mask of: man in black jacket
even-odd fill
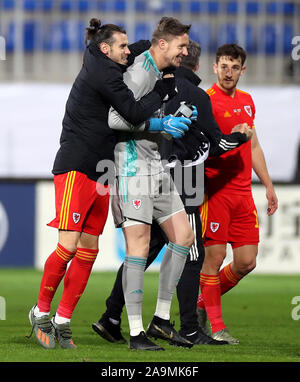
[[[116,133],[108,127],[108,111],[112,105],[120,114],[134,125],[140,124],[152,115],[161,105],[164,98],[174,92],[176,82],[171,78],[159,81],[153,91],[137,102],[123,81],[123,69],[127,63],[130,52],[126,32],[120,27],[110,24],[101,26],[101,21],[92,18],[86,39],[90,42],[84,54],[83,66],[72,87],[66,106],[60,142],[60,147],[56,156],[53,168],[56,204],[56,218],[47,225],[58,228],[59,236],[57,248],[47,259],[41,283],[37,304],[30,310],[29,319],[39,344],[47,349],[55,347],[55,336],[61,348],[77,348],[72,339],[70,321],[75,307],[87,284],[90,273],[98,252],[98,239],[103,230],[107,217],[109,202],[109,184],[100,184],[97,180],[104,170],[97,171],[97,163],[105,160],[113,166]],[[55,317],[50,321],[49,315],[52,300],[59,284],[64,276],[64,290]],[[142,42],[131,47],[136,56],[149,47],[149,42]],[[70,266],[67,271],[67,264],[71,261]]]
[[[188,49],[188,55],[182,58],[181,67],[176,70],[176,84],[179,93],[166,104],[165,114],[174,113],[183,101],[195,105],[198,111],[197,121],[192,124],[187,134],[181,139],[163,140],[160,148],[161,156],[169,162],[174,158],[182,164],[173,170],[173,176],[177,189],[182,199],[196,238],[195,242],[191,249],[182,275],[177,287],[177,295],[179,304],[181,323],[180,335],[196,345],[205,344],[215,345],[228,344],[224,341],[216,341],[203,333],[197,322],[196,304],[199,290],[200,272],[204,257],[204,249],[202,241],[202,231],[199,207],[202,202],[204,190],[203,179],[203,162],[207,155],[210,147],[210,155],[216,156],[228,151],[227,147],[234,148],[247,141],[251,134],[246,128],[247,134],[236,132],[229,135],[223,135],[218,126],[213,116],[209,97],[204,90],[198,87],[201,79],[194,73],[199,69],[200,46],[194,42],[190,42]],[[105,339],[111,342],[125,342],[120,330],[121,315],[124,304],[122,284],[123,264],[119,270],[111,294],[106,301],[107,310],[97,322],[92,324],[92,328]],[[149,253],[146,268],[152,263],[168,240],[159,225],[153,223],[151,230],[151,237]],[[183,188],[178,184],[176,175],[183,170],[182,181]],[[244,131],[244,126],[235,128]]]

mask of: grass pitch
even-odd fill
[[[161,340],[155,341],[165,348],[166,352],[144,352],[130,351],[126,345],[111,344],[98,336],[91,328],[91,324],[101,316],[105,308],[105,301],[113,285],[115,273],[104,273],[96,272],[92,274],[85,292],[76,308],[72,320],[73,340],[78,345],[78,350],[47,350],[40,347],[33,336],[29,340],[25,337],[31,330],[27,314],[36,301],[42,273],[31,269],[0,269],[0,296],[4,297],[6,304],[6,320],[0,320],[0,362],[162,362],[300,362],[299,330],[300,322],[292,318],[292,310],[297,307],[292,304],[293,297],[299,295],[299,276],[248,275],[239,285],[223,297],[223,317],[232,335],[240,339],[240,345],[214,346],[200,345],[189,349],[175,348]],[[156,302],[158,279],[158,273],[145,272],[145,289],[143,309],[143,317],[145,329],[152,318]],[[175,328],[179,329],[178,301],[174,295],[171,320],[175,320]],[[123,335],[128,339],[129,331],[125,308],[122,318]],[[60,286],[52,305],[53,314],[61,295],[62,286]]]

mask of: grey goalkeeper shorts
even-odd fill
[[[115,226],[120,227],[128,220],[132,220],[143,223],[151,224],[154,219],[160,224],[168,217],[184,209],[184,206],[171,177],[168,173],[163,172],[156,175],[146,176],[117,176],[116,183],[111,198],[111,205]]]

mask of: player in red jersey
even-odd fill
[[[205,258],[201,272],[200,284],[201,290],[197,305],[200,326],[207,332],[207,317],[210,322],[213,338],[219,340],[225,340],[233,344],[240,342],[230,335],[222,319],[221,296],[237,284],[241,279],[255,268],[258,250],[259,234],[259,226],[256,208],[253,200],[251,188],[252,168],[266,188],[266,196],[268,203],[267,215],[273,215],[279,205],[267,168],[263,152],[258,140],[254,127],[255,107],[251,95],[236,88],[238,81],[245,71],[246,52],[236,44],[227,44],[222,46],[217,50],[214,71],[217,75],[217,82],[207,92],[210,97],[214,116],[220,128],[224,134],[229,134],[235,125],[244,123],[251,127],[253,132],[252,139],[243,145],[219,157],[207,159],[205,166],[205,175],[206,195],[201,211],[205,249]],[[233,261],[219,271],[226,256],[226,247],[227,243],[231,244],[233,251]]]

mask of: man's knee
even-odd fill
[[[182,233],[175,238],[174,243],[175,244],[183,246],[190,248],[193,244],[195,239],[195,237],[194,233],[192,229],[187,228],[184,232],[180,232]]]
[[[235,272],[241,276],[245,276],[246,275],[255,269],[256,265],[256,259],[253,259],[249,261],[239,261],[239,262],[234,264]]]
[[[213,246],[209,246],[205,248],[205,255],[202,270],[203,273],[214,274],[218,272],[221,267],[226,256],[226,247],[220,245],[217,245]]]

